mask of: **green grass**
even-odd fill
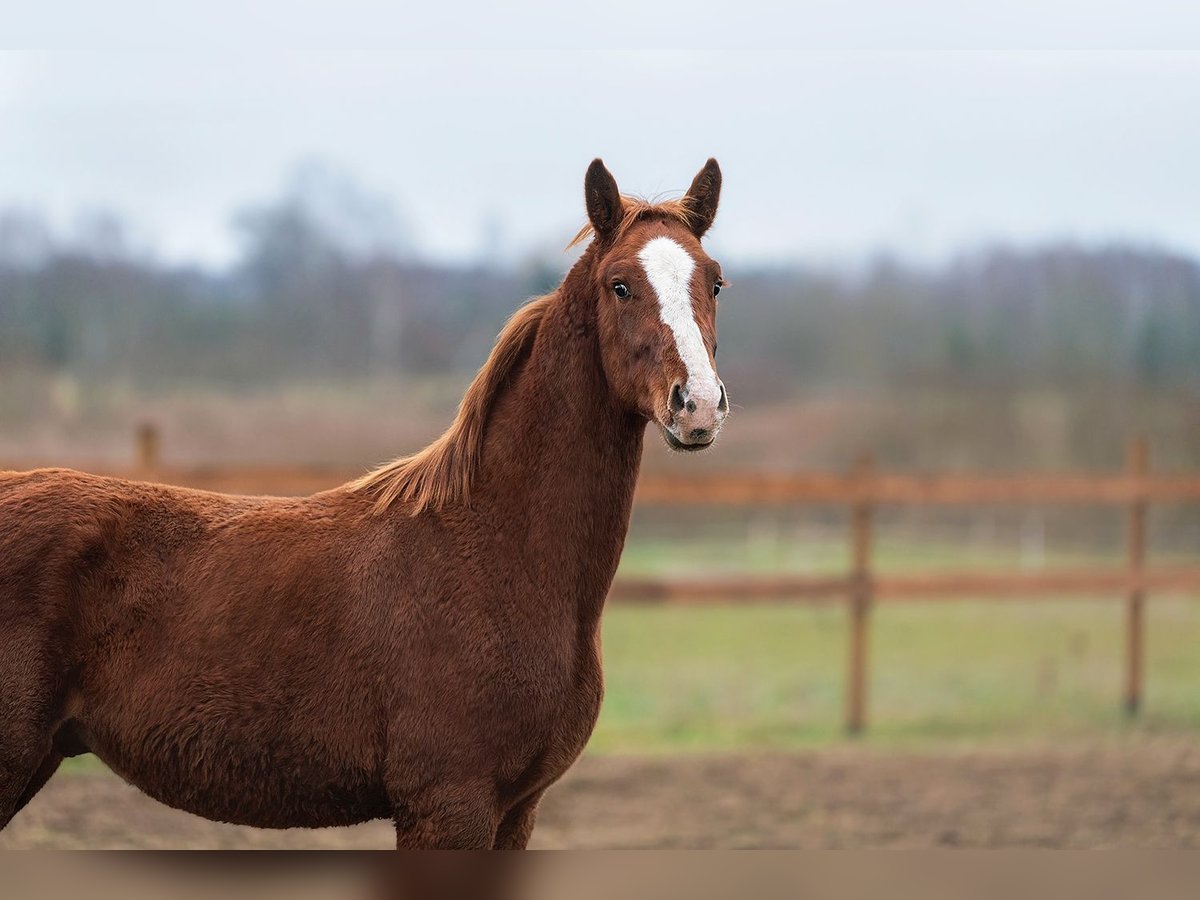
[[[1171,732],[1200,732],[1200,598],[1151,597],[1148,612],[1146,689],[1142,716],[1131,724],[1121,705],[1124,671],[1124,603],[1114,597],[882,604],[874,610],[871,627],[868,731],[861,741],[875,746],[1026,741]],[[647,608],[610,606],[605,615],[603,642],[607,691],[603,711],[590,747],[594,752],[659,751],[803,747],[841,741],[847,640],[844,608],[731,602],[730,606]],[[623,574],[797,571],[828,574],[847,570],[846,540],[816,535],[786,542],[768,534],[766,539],[673,541],[637,538],[625,552]],[[882,536],[875,555],[879,572],[980,569],[1009,570],[1031,565],[1017,549]],[[1045,566],[1120,566],[1120,553],[1053,550]]]
[[[946,741],[983,742],[1193,731],[1200,737],[1200,602],[1165,598],[1151,603],[1148,619],[1146,693],[1142,718],[1132,725],[1121,710],[1123,606],[1119,601],[912,603],[880,607],[874,613],[871,642],[870,723],[864,742],[886,746]],[[607,699],[590,748],[595,751],[657,751],[802,747],[842,741],[842,706],[846,648],[845,613],[839,609],[757,604],[737,607],[609,608],[603,628]]]

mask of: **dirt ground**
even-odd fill
[[[1200,847],[1200,741],[1166,740],[1084,747],[920,753],[838,749],[782,754],[635,758],[608,756],[584,758],[544,801],[533,845],[542,848],[687,847],[923,848],[932,847]],[[381,822],[345,829],[273,831],[216,824],[161,806],[108,774],[60,774],[0,835],[0,848],[101,847],[144,848],[387,848],[392,840],[389,824]]]

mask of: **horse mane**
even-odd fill
[[[634,223],[644,218],[658,217],[676,221],[691,229],[695,220],[695,214],[690,205],[687,197],[658,200],[629,195],[621,195],[623,214],[612,241],[619,241]],[[592,237],[596,231],[590,222],[583,226],[570,242],[565,249],[569,250],[583,243]]]
[[[398,502],[412,503],[411,516],[428,509],[438,509],[452,503],[468,503],[472,484],[481,459],[486,426],[497,397],[529,352],[554,293],[532,300],[514,313],[500,333],[488,358],[466,391],[453,422],[439,438],[415,454],[397,459],[374,470],[349,484],[349,489],[375,495],[375,512],[382,512]]]
[[[439,509],[453,503],[469,503],[472,484],[480,463],[486,426],[497,396],[520,364],[527,356],[548,307],[556,294],[549,294],[530,301],[510,318],[497,338],[491,354],[468,388],[459,406],[455,420],[441,436],[428,446],[412,455],[394,460],[349,483],[348,489],[367,493],[375,497],[374,511],[379,514],[399,502],[411,504],[410,514],[415,516],[427,509]],[[656,201],[622,194],[623,216],[613,238],[618,241],[636,221],[646,218],[658,217],[676,221],[690,228],[695,217],[686,197]],[[594,229],[590,223],[580,229],[566,248],[570,249],[593,237]]]

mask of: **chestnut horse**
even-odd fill
[[[0,828],[35,795],[65,757],[92,751],[122,778],[163,803],[215,820],[264,827],[322,827],[391,818],[399,847],[525,847],[540,797],[582,753],[603,697],[598,623],[626,535],[646,425],[654,421],[673,450],[709,447],[729,409],[716,369],[716,301],[723,275],[699,242],[715,217],[722,176],[710,159],[682,199],[655,204],[622,195],[598,158],[585,175],[587,224],[573,243],[593,238],[558,290],[523,306],[506,325],[447,432],[431,446],[339,488],[298,499],[236,497],[57,470],[0,474]]]

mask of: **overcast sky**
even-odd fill
[[[719,158],[725,174],[725,194],[713,245],[729,257],[759,261],[850,259],[883,249],[928,260],[987,240],[1027,242],[1062,238],[1156,242],[1200,255],[1200,54],[1102,51],[836,52],[803,51],[403,52],[115,52],[0,55],[0,204],[42,209],[65,228],[81,210],[108,208],[135,223],[138,240],[170,260],[227,261],[236,248],[231,213],[277,194],[290,167],[307,158],[327,160],[395,202],[424,253],[446,259],[473,259],[484,245],[485,221],[499,222],[509,251],[561,247],[582,221],[582,175],[591,157],[602,155],[625,191],[648,194],[684,188],[708,155]]]

